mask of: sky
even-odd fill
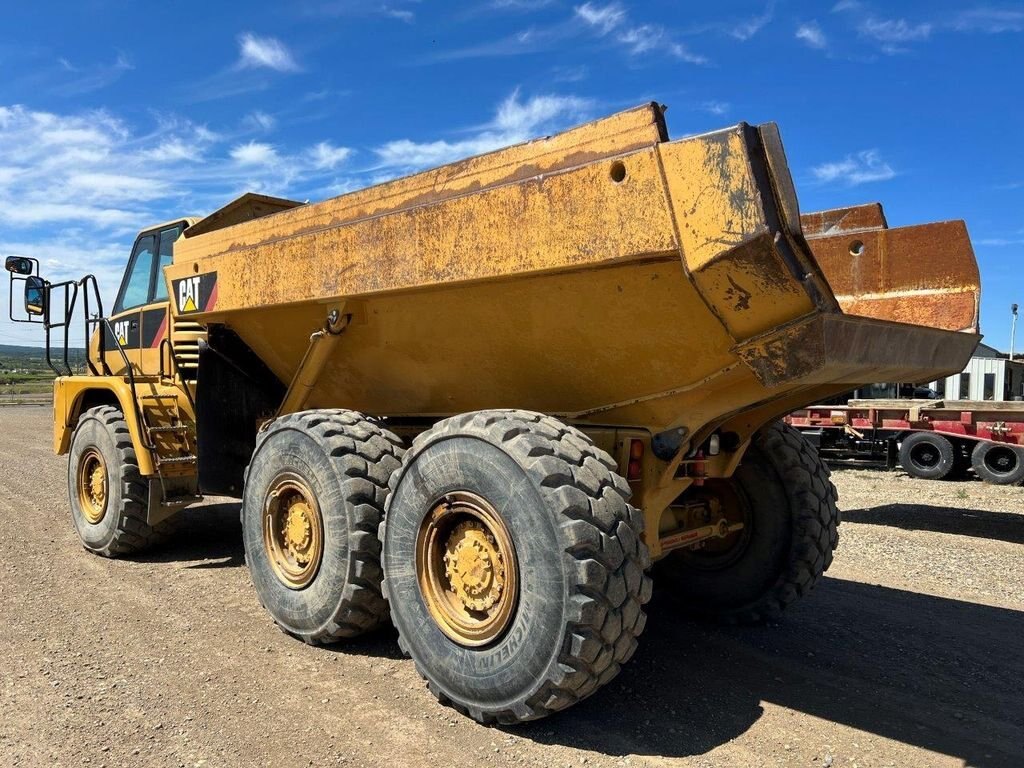
[[[55,280],[97,274],[110,307],[137,231],[182,215],[206,215],[248,190],[313,201],[540,135],[652,100],[666,104],[669,129],[674,138],[744,122],[778,122],[803,212],[881,200],[891,227],[960,218],[967,221],[982,272],[982,329],[989,344],[1007,349],[1011,302],[1024,303],[1024,145],[1019,137],[1024,118],[1024,2],[919,2],[673,1],[484,0],[477,2],[414,0],[298,0],[236,4],[205,2],[137,3],[96,0],[37,2],[5,4],[0,36],[0,254],[41,258],[44,276]],[[0,343],[40,345],[41,329],[10,323],[3,291]]]

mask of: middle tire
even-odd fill
[[[376,533],[382,516],[389,476],[400,466],[401,440],[357,412],[341,410],[313,410],[286,415],[274,421],[260,433],[246,476],[241,517],[247,566],[260,601],[283,630],[311,644],[328,643],[367,632],[387,620],[387,608],[381,594],[380,548]]]
[[[640,607],[650,598],[649,555],[641,539],[643,515],[628,504],[629,486],[615,471],[615,462],[583,433],[552,418],[523,410],[475,412],[445,420],[416,438],[393,482],[381,531],[386,594],[401,645],[438,699],[481,722],[511,723],[535,719],[570,706],[612,679],[633,653],[646,618]]]

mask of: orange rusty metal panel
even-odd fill
[[[880,203],[872,203],[841,208],[805,214],[800,217],[804,235],[809,238],[840,233],[876,229],[886,229],[888,226],[884,212]]]
[[[809,238],[808,242],[844,311],[851,314],[952,330],[977,332],[980,297],[980,276],[965,224],[961,220],[902,228],[869,230]]]

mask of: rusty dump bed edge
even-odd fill
[[[977,334],[980,314],[980,276],[965,223],[961,220],[890,229],[880,203],[872,203],[803,215],[801,220],[805,236],[843,311],[849,314]]]
[[[260,218],[242,204],[227,208],[175,244],[174,262],[166,271],[175,319],[229,326],[285,384],[292,381],[314,332],[332,309],[347,319],[343,336],[309,390],[310,406],[348,406],[381,415],[442,415],[494,407],[520,407],[608,424],[641,425],[656,430],[683,425],[692,431],[728,421],[740,432],[797,406],[884,376],[908,381],[960,370],[977,341],[977,269],[963,222],[888,230],[882,212],[851,209],[845,214],[813,214],[807,238],[776,126],[738,126],[669,142],[659,106],[650,104],[558,134],[318,203],[289,207],[287,201]],[[938,300],[963,296],[952,322],[943,323]],[[915,317],[916,307],[928,306],[936,316]],[[850,255],[853,230],[864,249]]]

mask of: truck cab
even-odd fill
[[[170,311],[167,285],[162,270],[173,262],[173,244],[194,220],[180,219],[141,231],[134,244],[111,312],[109,325],[102,328],[107,337],[103,345],[106,364],[115,375],[125,375],[125,365],[119,350],[123,350],[130,365],[141,375],[159,375],[161,346],[168,337]],[[93,355],[99,352],[98,328],[91,341]]]
[[[54,450],[60,454],[72,452],[74,432],[85,414],[117,414],[129,439],[137,476],[141,523],[153,529],[189,503],[199,500],[196,465],[194,401],[199,340],[205,336],[203,325],[173,318],[163,269],[173,262],[173,244],[198,219],[182,217],[142,230],[134,241],[110,314],[105,314],[100,287],[93,274],[78,280],[51,282],[40,276],[38,260],[11,256],[4,265],[11,274],[11,320],[43,325],[46,337],[45,358],[54,372]],[[81,506],[88,510],[90,493],[96,525],[112,491],[105,466],[96,458],[81,479]],[[69,363],[68,348],[75,338],[83,338],[86,350],[86,370],[78,373]],[[24,315],[16,316],[13,302],[16,283],[24,283]]]

